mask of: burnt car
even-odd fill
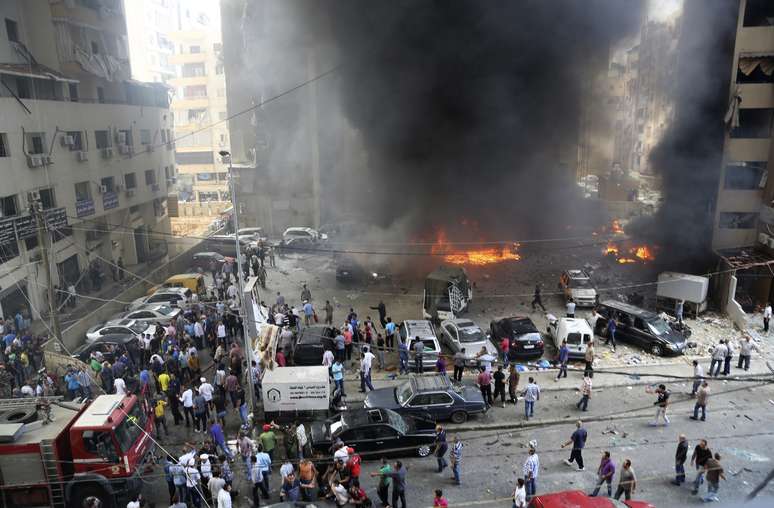
[[[136,336],[132,334],[109,334],[100,336],[95,341],[84,343],[72,352],[72,357],[88,364],[90,360],[91,353],[96,352],[100,353],[104,359],[112,364],[126,351],[132,359],[139,359],[140,343]]]
[[[687,339],[690,335],[690,330],[681,331],[655,313],[624,302],[609,300],[600,303],[597,307],[597,311],[600,315],[595,324],[594,333],[607,338],[609,320],[614,319],[616,324],[615,338],[616,342],[623,342],[640,347],[656,356],[683,354],[687,344]]]
[[[479,390],[474,387],[453,383],[448,377],[440,374],[428,375],[412,376],[405,382],[398,386],[373,390],[367,394],[364,403],[365,408],[381,407],[395,411],[400,414],[436,420],[449,420],[455,423],[464,423],[470,415],[483,413],[487,412],[487,406]]]
[[[293,364],[296,366],[312,366],[321,365],[324,351],[327,349],[335,350],[334,339],[339,332],[336,328],[324,325],[312,325],[303,328],[294,341],[292,354],[293,358]]]
[[[508,358],[511,362],[523,359],[536,359],[542,357],[544,350],[544,342],[540,333],[531,319],[528,317],[514,316],[516,317],[508,317],[490,322],[490,332],[495,344],[499,347],[503,339],[507,338],[509,342]]]
[[[367,408],[345,411],[327,420],[312,422],[311,427],[311,446],[315,453],[330,456],[332,444],[339,439],[365,457],[377,458],[383,455],[407,455],[416,454],[421,457],[429,456],[435,437],[435,421],[409,416],[404,416],[385,408]]]

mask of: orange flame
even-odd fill
[[[603,254],[608,255],[614,255],[618,256],[619,250],[618,246],[612,243],[608,243],[604,251],[603,250]]]
[[[650,261],[656,259],[650,248],[646,246],[639,246],[633,249],[633,250],[636,257],[644,261]]]
[[[521,255],[517,251],[519,245],[516,243],[499,246],[473,249],[457,249],[452,246],[448,242],[445,232],[441,230],[437,234],[436,242],[431,248],[431,254],[443,255],[443,260],[448,263],[459,265],[472,265],[481,266],[508,261],[517,261],[521,259]]]
[[[611,230],[613,234],[624,234],[624,230],[621,226],[620,222],[618,219],[614,219],[612,222],[611,226]]]

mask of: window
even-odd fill
[[[18,215],[18,200],[17,195],[11,195],[0,198],[0,216],[5,217],[9,217]]]
[[[44,143],[45,133],[26,133],[26,147],[27,153],[32,154],[43,154],[45,151],[45,141]]]
[[[763,161],[746,161],[744,162],[730,162],[725,166],[724,183],[724,188],[734,190],[755,190],[765,188],[768,173],[767,170],[767,162]]]
[[[445,393],[434,393],[430,395],[430,404],[439,405],[444,404],[450,404],[453,402],[451,396]]]
[[[431,398],[430,394],[418,394],[409,402],[409,406],[414,407],[420,407],[425,406],[431,403]]]
[[[206,115],[206,109],[189,109],[188,112],[188,122],[199,122],[203,121]]]
[[[126,190],[127,189],[133,189],[137,187],[136,178],[136,174],[133,172],[129,173],[124,174],[124,181]]]
[[[70,151],[83,151],[83,133],[80,131],[67,131],[65,136],[71,137],[73,142],[69,147]]]
[[[747,27],[754,26],[770,26],[774,25],[774,4],[769,0],[747,0],[746,7],[744,15],[743,26]]]
[[[152,170],[146,170],[145,173],[145,181],[146,185],[151,185],[156,184],[156,174],[155,170],[151,169]]]
[[[21,77],[16,77],[16,90],[17,96],[21,99],[28,99],[32,97],[31,89],[32,91],[31,81],[29,78]]]
[[[129,208],[130,213],[135,214],[139,213],[140,207],[139,205],[134,205]]]
[[[205,76],[205,63],[185,63],[182,68],[182,77],[200,77]]]
[[[95,133],[95,141],[97,149],[102,149],[111,147],[111,142],[109,132],[106,130],[96,130]]]
[[[19,42],[18,25],[16,21],[6,18],[5,23],[7,35],[7,39],[12,42]]]
[[[161,139],[162,143],[166,143],[167,142],[167,138],[166,131],[163,129],[161,129]]]
[[[725,229],[751,229],[755,228],[758,214],[754,212],[721,212],[719,215],[719,227]]]
[[[175,157],[175,162],[179,164],[213,164],[214,160],[213,151],[207,151],[205,152],[176,152]]]
[[[193,54],[200,53],[201,51],[201,50],[200,46],[196,45],[191,45],[193,46],[189,46],[189,52]]]
[[[215,69],[216,75],[220,75],[224,74],[224,65],[221,63],[217,63]]]
[[[104,87],[97,87],[96,89],[99,103],[105,103]]]
[[[51,209],[56,207],[55,193],[53,188],[46,188],[38,190],[39,194],[41,203],[43,209]]]
[[[73,102],[77,102],[79,98],[78,91],[78,87],[76,83],[72,83],[68,84],[70,100]]]
[[[206,85],[196,85],[192,86],[188,86],[184,87],[184,98],[191,98],[206,97],[207,95]]]
[[[200,182],[211,182],[215,181],[215,175],[214,173],[206,172],[196,173],[196,180]]]
[[[739,121],[740,125],[731,131],[731,138],[746,138],[761,139],[770,137],[771,131],[772,117],[774,113],[774,109],[762,109],[740,109],[739,114]]]
[[[8,145],[7,134],[5,133],[0,133],[0,157],[9,157]]]
[[[132,146],[133,142],[132,131],[130,130],[118,130],[118,138],[121,144]]]
[[[140,132],[140,141],[141,145],[150,145],[151,141],[150,129],[141,129]]]
[[[774,64],[774,56],[769,56],[763,55],[761,56],[749,56],[751,57],[740,56],[736,82],[741,84],[750,83],[774,83],[774,75],[771,71]]]
[[[103,187],[104,187],[106,192],[115,192],[115,186],[114,177],[110,176],[111,177],[103,177],[100,182]]]
[[[79,182],[74,185],[75,189],[76,200],[79,201],[92,200],[91,189],[91,184],[88,180],[84,182]]]
[[[218,192],[201,192],[201,190],[198,194],[199,201],[202,202],[215,201],[219,201],[219,196]]]

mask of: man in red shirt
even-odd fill
[[[362,460],[360,455],[356,453],[354,449],[351,447],[347,449],[349,456],[347,463],[347,467],[349,471],[349,476],[351,480],[359,480],[359,476],[361,471],[361,462]]]
[[[483,368],[478,376],[476,383],[479,387],[485,402],[488,406],[493,406],[493,399],[492,395],[491,384],[492,378],[490,373]]]

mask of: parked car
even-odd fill
[[[318,250],[318,242],[312,239],[303,237],[297,237],[284,240],[277,246],[278,249],[284,251],[291,251]]]
[[[139,341],[135,335],[131,334],[111,334],[99,336],[96,340],[82,344],[72,352],[72,357],[80,360],[88,364],[92,352],[97,351],[101,353],[105,360],[109,361],[111,364],[126,351],[133,349],[137,352],[140,347]]]
[[[205,271],[209,271],[210,263],[211,261],[215,261],[217,269],[220,270],[227,257],[217,252],[211,252],[200,252],[193,255],[192,264],[194,268],[200,268]]]
[[[173,307],[163,304],[150,304],[150,305],[116,315],[110,320],[119,320],[124,319],[133,320],[139,322],[159,323],[163,325],[168,324],[181,313],[181,308]]]
[[[257,242],[263,240],[267,238],[264,233],[263,228],[259,227],[249,227],[245,228],[240,228],[238,231],[240,238],[244,237],[247,239]]]
[[[530,318],[527,317],[515,316],[492,321],[490,324],[490,330],[491,336],[498,348],[503,338],[507,338],[509,342],[509,349],[508,353],[509,359],[517,360],[521,358],[527,358],[532,359],[539,358],[543,355],[544,349],[544,342],[538,330]]]
[[[560,277],[559,287],[563,290],[566,301],[572,298],[577,307],[592,307],[596,305],[597,293],[595,288],[588,273],[583,270],[577,269],[565,270]]]
[[[620,508],[628,507],[629,508],[657,508],[653,505],[645,501],[627,500],[621,501],[604,497],[590,497],[584,491],[575,490],[536,495],[530,502],[527,508]]]
[[[364,403],[366,408],[380,407],[394,410],[400,414],[424,417],[428,415],[435,420],[449,420],[455,423],[464,423],[470,415],[485,413],[488,409],[480,391],[474,387],[455,384],[444,374],[428,375],[412,376],[406,381],[398,386],[373,390],[367,394]]]
[[[396,455],[409,455],[413,452],[423,458],[431,454],[431,447],[435,439],[435,421],[409,416],[403,416],[391,410],[382,408],[371,409],[354,409],[343,412],[332,418],[322,421],[314,421],[310,427],[312,449],[317,453],[330,457],[330,447],[335,440],[340,439],[361,454],[374,454],[373,458],[389,453]]]
[[[489,354],[497,356],[497,349],[491,341],[488,335],[477,325],[468,319],[454,319],[441,322],[440,329],[440,341],[445,345],[455,354],[464,348],[465,350],[466,366],[472,367],[478,364],[476,356],[481,350],[483,346]]]
[[[296,366],[312,366],[321,365],[324,352],[326,348],[334,351],[335,348],[333,339],[338,335],[338,330],[332,327],[324,325],[312,325],[303,328],[296,338],[293,345],[293,364]]]
[[[623,342],[640,347],[654,355],[659,356],[671,354],[683,354],[690,331],[682,332],[674,329],[672,325],[655,313],[623,302],[609,300],[600,303],[596,309],[600,316],[596,321],[594,333],[601,336],[607,336],[608,321],[613,318],[616,323],[616,329],[615,336],[616,342]]]
[[[183,274],[177,274],[170,277],[161,284],[151,288],[145,293],[148,295],[155,293],[162,289],[171,288],[188,288],[194,293],[201,295],[206,294],[206,286],[204,276],[198,273],[185,273]]]
[[[408,345],[409,351],[409,358],[408,365],[410,369],[414,369],[416,364],[414,353],[414,348],[418,338],[424,343],[423,364],[423,370],[434,370],[436,361],[441,353],[441,348],[434,327],[429,321],[423,320],[407,320],[400,323],[399,330],[401,340]]]
[[[305,238],[310,240],[314,243],[327,240],[327,235],[319,232],[313,228],[305,227],[288,227],[283,233],[282,238],[285,243],[292,239],[299,238]]]
[[[594,334],[590,326],[586,320],[579,318],[569,318],[565,317],[559,318],[552,317],[549,321],[547,330],[553,341],[557,349],[561,346],[562,341],[566,340],[570,359],[584,359],[587,345],[593,341]]]
[[[142,297],[135,300],[128,306],[127,310],[135,310],[148,305],[161,303],[173,306],[177,306],[184,305],[190,301],[192,296],[191,290],[187,288],[165,288],[149,296]]]
[[[145,322],[128,319],[120,319],[122,320],[109,321],[96,325],[88,329],[86,333],[87,342],[93,342],[102,336],[111,335],[131,335],[139,339],[146,333],[153,335],[156,329],[155,325]]]
[[[208,237],[202,242],[202,246],[208,250],[216,252],[226,256],[236,257],[236,240],[234,235],[213,235]],[[253,240],[249,238],[240,238],[240,249],[244,252]]]

